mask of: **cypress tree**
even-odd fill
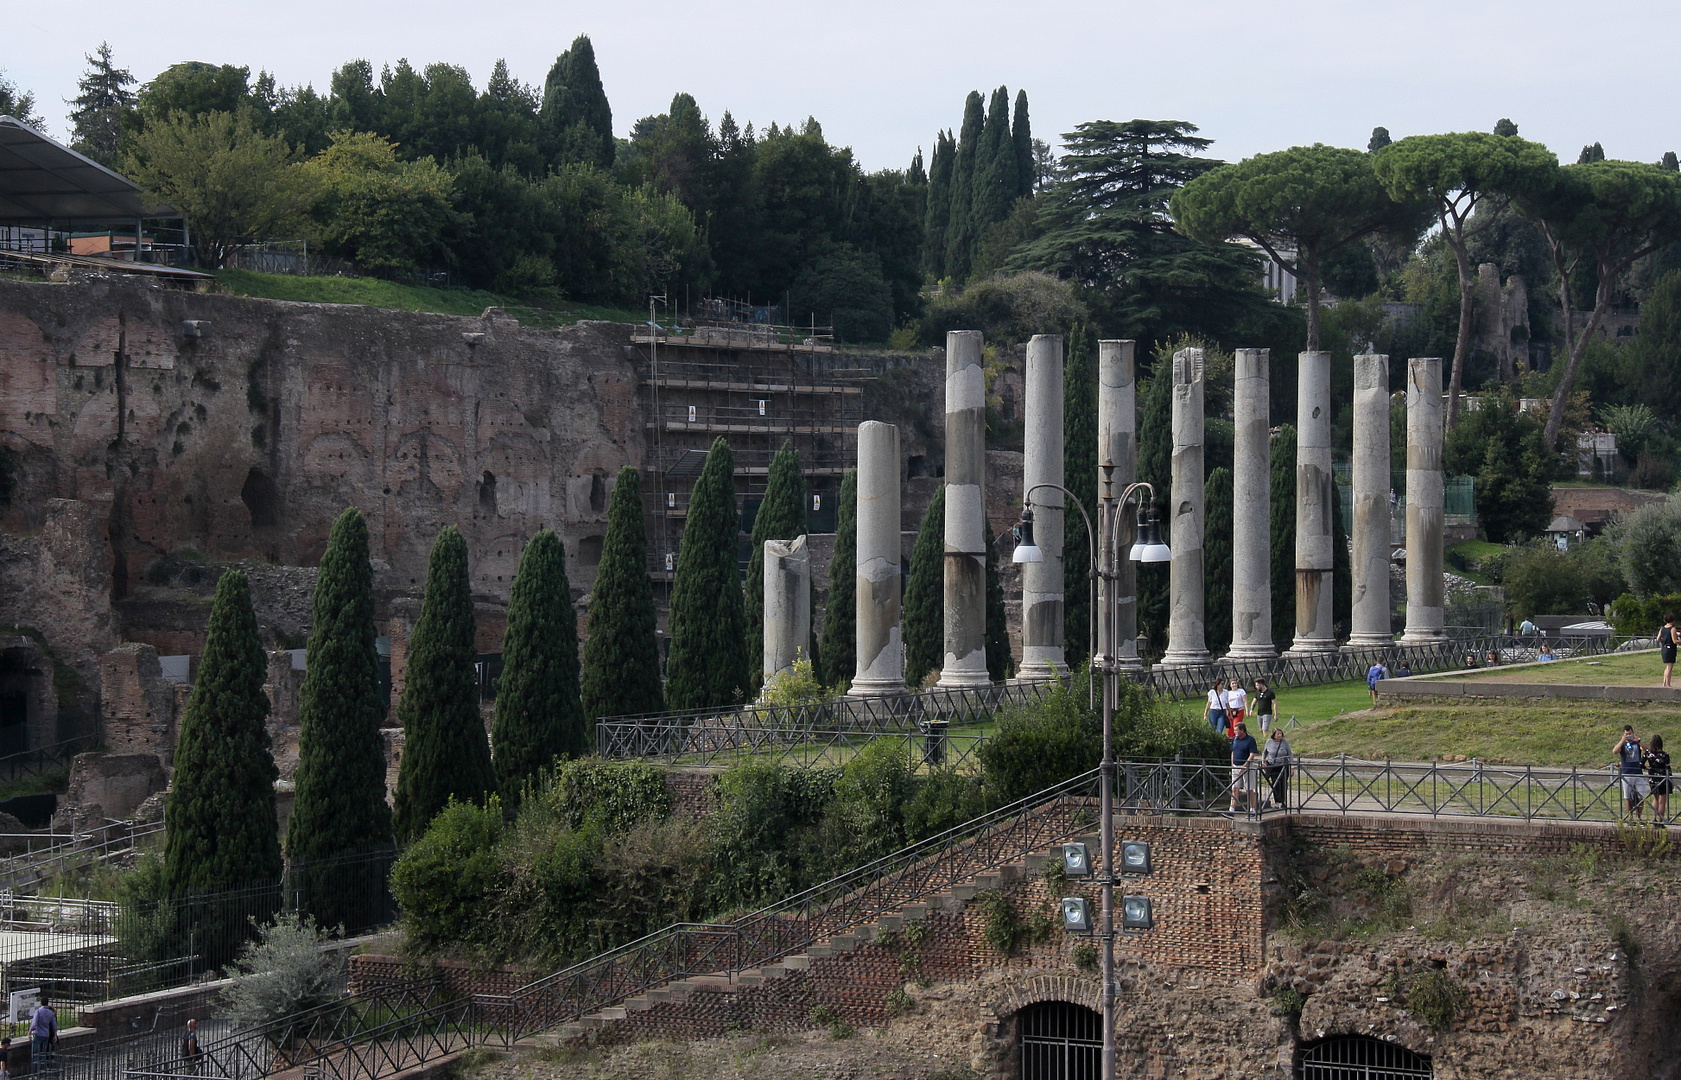
[[[1333,568],[1332,579],[1334,633],[1340,638],[1345,637],[1351,625],[1352,592],[1351,551],[1348,532],[1344,525],[1342,488],[1333,481],[1332,486]]]
[[[568,50],[557,58],[546,79],[540,117],[551,136],[562,146],[590,143],[591,163],[606,169],[614,163],[615,147],[610,106],[602,84],[591,41],[587,35],[579,35]],[[579,141],[580,128],[587,138]]]
[[[1097,504],[1097,380],[1092,341],[1096,335],[1083,323],[1078,323],[1069,336],[1064,371],[1064,483],[1088,511],[1095,512]],[[1075,507],[1069,506],[1064,515],[1065,527],[1065,655],[1071,668],[1077,668],[1084,662],[1090,642],[1090,549],[1085,519]]]
[[[1158,354],[1153,373],[1145,390],[1138,432],[1138,479],[1153,484],[1156,495],[1156,507],[1162,523],[1164,537],[1170,545],[1168,505],[1172,439],[1171,423],[1172,374],[1169,360]],[[1139,564],[1137,580],[1139,630],[1155,642],[1164,642],[1169,613],[1169,575],[1166,565]]]
[[[977,234],[973,213],[975,200],[974,191],[978,168],[978,160],[985,124],[984,102],[977,91],[971,91],[967,98],[954,167],[946,245],[946,275],[960,282],[967,277]]]
[[[998,566],[996,535],[989,520],[986,541],[985,576],[985,657],[989,678],[996,683],[1010,679],[1013,672],[1013,660],[1003,591]]]
[[[943,665],[944,509],[945,490],[943,484],[932,499],[920,525],[913,548],[904,596],[903,637],[905,648],[905,674],[907,686],[917,687],[931,671],[937,670]]]
[[[359,929],[379,918],[377,888],[344,888],[342,867],[333,883],[309,870],[310,861],[392,844],[391,810],[386,802],[386,754],[380,730],[387,708],[380,690],[368,532],[361,510],[350,506],[335,521],[318,572],[305,675],[300,694],[299,761],[295,776],[296,794],[285,843],[301,908],[310,912],[321,926]],[[389,868],[378,861],[365,867],[368,887],[376,884]]]
[[[542,529],[526,544],[510,591],[507,628],[503,645],[503,670],[498,683],[491,732],[495,778],[505,806],[518,807],[523,788],[559,757],[581,757],[591,752],[591,739],[580,696],[580,675],[576,614],[572,605],[563,544],[552,530]]]
[[[674,710],[689,710],[731,705],[743,701],[752,683],[751,659],[747,651],[741,580],[737,562],[739,519],[735,497],[733,452],[721,436],[713,444],[691,497],[671,599],[669,621],[670,643],[667,664],[667,703]]]
[[[857,472],[849,468],[843,478],[837,511],[837,526],[834,554],[830,564],[828,597],[825,609],[819,655],[823,662],[822,682],[830,686],[837,686],[855,677],[856,646]]]
[[[479,706],[475,661],[475,618],[471,599],[466,544],[454,525],[443,528],[432,548],[422,608],[409,641],[407,671],[397,713],[406,737],[395,795],[394,829],[399,843],[409,844],[423,835],[434,816],[453,798],[478,803],[495,788],[495,777]]]
[[[798,452],[786,441],[773,457],[768,470],[765,493],[754,520],[744,606],[747,654],[749,658],[762,656],[763,634],[763,545],[766,540],[791,540],[807,532],[806,490]],[[751,673],[755,687],[763,673],[755,667]]]
[[[945,275],[947,238],[952,204],[951,188],[953,180],[956,152],[955,142],[949,130],[938,132],[930,164],[924,228],[923,269],[926,274],[937,280]]]
[[[1291,425],[1282,425],[1272,440],[1270,482],[1271,577],[1273,640],[1280,649],[1288,648],[1294,637],[1296,584],[1295,564],[1296,520],[1296,429]]]
[[[1028,197],[1034,193],[1036,173],[1028,108],[1028,100],[1025,90],[1019,90],[1015,102],[1012,129],[1012,144],[1018,172],[1017,197]]]
[[[1006,87],[1001,86],[992,94],[983,130],[980,149],[977,157],[973,199],[973,230],[972,245],[977,245],[990,227],[1008,216],[1018,194],[1019,170],[1010,128],[1010,104]]]
[[[1234,478],[1232,471],[1220,466],[1209,474],[1205,483],[1205,525],[1203,546],[1205,571],[1205,621],[1207,646],[1215,656],[1223,655],[1229,648],[1232,638]]]
[[[638,470],[628,466],[620,470],[608,507],[608,525],[588,613],[588,634],[583,651],[582,697],[585,715],[592,720],[603,716],[652,714],[664,708],[653,596],[646,563],[647,553]]]
[[[168,822],[163,875],[166,894],[176,898],[265,885],[274,891],[259,908],[277,904],[282,861],[275,811],[274,783],[278,776],[264,725],[270,707],[263,689],[267,666],[244,572],[229,569],[220,578],[211,610],[199,675],[183,716],[166,810]],[[203,901],[177,908],[193,928],[202,955],[209,964],[226,963],[244,935],[246,913],[265,918],[269,912],[234,904]]]

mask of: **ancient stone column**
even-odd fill
[[[1272,638],[1270,538],[1270,349],[1238,349],[1235,354],[1234,401],[1234,505],[1232,621],[1233,639],[1226,659],[1236,661],[1267,661],[1277,656]]]
[[[1160,664],[1167,667],[1203,666],[1211,662],[1205,637],[1204,492],[1204,407],[1203,350],[1189,347],[1174,354],[1172,364],[1172,439],[1170,511],[1170,609],[1167,648]]]
[[[1023,653],[1019,676],[1023,681],[1046,681],[1067,670],[1064,645],[1065,572],[1065,499],[1062,491],[1039,484],[1064,485],[1064,442],[1063,341],[1060,335],[1034,335],[1027,344],[1025,367],[1023,489],[1024,503],[1032,501],[1035,539],[1044,556],[1042,562],[1021,564]]]
[[[945,399],[946,443],[944,577],[944,657],[939,687],[959,689],[990,686],[985,660],[985,556],[988,527],[985,512],[985,384],[982,359],[983,335],[978,331],[950,331],[947,336]]]
[[[1119,498],[1127,486],[1136,480],[1137,456],[1136,436],[1135,345],[1134,340],[1105,340],[1099,342],[1098,473],[1100,499]],[[1124,668],[1138,671],[1142,666],[1137,653],[1137,628],[1136,565],[1127,557],[1136,533],[1134,504],[1121,510],[1113,542],[1118,553],[1118,575],[1112,584],[1113,622],[1105,618],[1102,604],[1098,612],[1098,653],[1117,657]],[[1107,638],[1112,630],[1115,641]],[[1099,535],[1100,545],[1107,537]]]
[[[1333,555],[1331,429],[1330,352],[1301,352],[1298,357],[1298,391],[1296,497],[1296,631],[1289,655],[1307,655],[1337,651],[1333,627],[1332,586]]]
[[[1429,644],[1445,639],[1443,559],[1444,503],[1442,465],[1443,430],[1441,379],[1442,361],[1438,358],[1413,358],[1408,361],[1407,406],[1406,559],[1407,603],[1403,644]]]
[[[856,672],[849,691],[849,696],[877,696],[904,692],[904,653],[901,632],[901,492],[899,431],[896,426],[868,420],[858,428],[856,587]]]
[[[1390,608],[1390,512],[1388,494],[1390,487],[1390,428],[1389,357],[1378,353],[1354,356],[1352,493],[1353,511],[1352,548],[1352,612],[1348,648],[1390,647],[1393,643]]]
[[[807,659],[811,629],[810,586],[810,554],[805,535],[787,541],[769,540],[764,542],[763,576],[764,592],[763,613],[764,617],[763,674],[767,683],[772,677],[791,668],[798,659]]]

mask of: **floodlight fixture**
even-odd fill
[[[1062,844],[1062,856],[1065,875],[1069,877],[1084,877],[1090,875],[1091,867],[1087,845],[1079,842],[1070,842]]]
[[[1123,897],[1121,906],[1122,912],[1122,925],[1124,930],[1147,930],[1153,928],[1152,906],[1149,897],[1138,895],[1128,895]]]
[[[1088,932],[1091,927],[1088,901],[1082,897],[1063,897],[1061,903],[1064,930],[1070,932]]]
[[[1122,873],[1146,875],[1152,873],[1151,856],[1151,848],[1149,842],[1131,841],[1122,843],[1121,848],[1120,868]]]

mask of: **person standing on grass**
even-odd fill
[[[1217,678],[1213,681],[1207,697],[1208,721],[1215,732],[1225,734],[1227,727],[1227,715],[1228,701],[1224,680]]]
[[[1671,687],[1673,669],[1676,662],[1678,641],[1681,641],[1675,622],[1675,614],[1665,614],[1664,623],[1657,633],[1656,641],[1660,650],[1663,666],[1662,687]]]
[[[1654,824],[1667,825],[1667,803],[1672,785],[1670,757],[1664,749],[1662,734],[1654,734],[1644,755],[1644,762],[1652,803]]]
[[[1613,748],[1619,759],[1619,768],[1627,816],[1640,821],[1643,810],[1642,804],[1647,792],[1647,781],[1643,773],[1644,755],[1641,743],[1631,726],[1625,726],[1622,737]]]
[[[1228,730],[1232,729],[1237,724],[1245,721],[1246,717],[1247,696],[1240,681],[1236,677],[1229,681],[1228,698]]]
[[[1238,805],[1241,800],[1250,816],[1257,813],[1256,794],[1256,763],[1257,743],[1248,733],[1245,725],[1239,723],[1235,729],[1235,736],[1231,745],[1232,787],[1230,813],[1235,815],[1238,811]]]
[[[1366,678],[1373,706],[1377,705],[1378,701],[1376,686],[1378,682],[1389,677],[1389,672],[1381,660],[1376,660],[1368,670]]]
[[[1291,748],[1281,728],[1274,728],[1264,743],[1262,751],[1262,764],[1270,785],[1270,791],[1265,806],[1288,810],[1287,793],[1291,759]]]
[[[1256,679],[1254,684],[1255,692],[1254,703],[1255,711],[1259,717],[1263,734],[1270,730],[1274,722],[1277,705],[1276,695],[1271,689],[1267,679],[1261,677]]]

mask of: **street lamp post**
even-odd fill
[[[1114,819],[1113,796],[1115,769],[1112,736],[1113,716],[1118,696],[1118,680],[1121,669],[1116,647],[1118,607],[1124,602],[1135,602],[1135,597],[1118,598],[1120,516],[1139,493],[1148,492],[1150,505],[1156,496],[1151,483],[1133,482],[1115,497],[1112,466],[1099,466],[1098,531],[1094,539],[1089,516],[1078,498],[1061,485],[1040,484],[1027,491],[1020,530],[1022,539],[1012,558],[1016,563],[1042,561],[1043,555],[1032,537],[1032,493],[1043,486],[1062,491],[1087,520],[1089,564],[1098,583],[1097,639],[1093,664],[1103,677],[1102,733],[1103,745],[1100,767],[1101,929],[1102,948],[1101,961],[1103,1035],[1102,1080],[1115,1079],[1114,894]],[[1137,539],[1124,558],[1137,562],[1161,562],[1171,560],[1171,550],[1160,540],[1160,527],[1153,509],[1140,502]]]

